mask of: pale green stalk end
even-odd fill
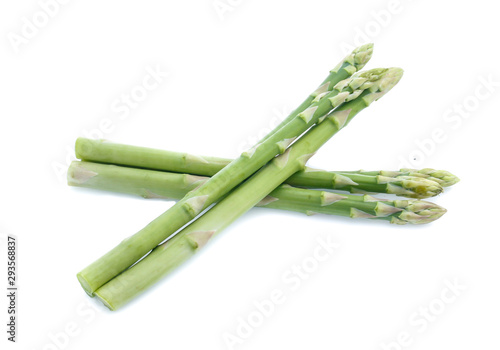
[[[90,285],[87,281],[82,274],[78,273],[77,276],[77,278],[85,292],[85,293],[91,297],[94,297],[94,294]]]

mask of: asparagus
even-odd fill
[[[300,212],[309,215],[322,214],[342,216],[353,218],[363,218],[389,221],[390,223],[402,225],[407,224],[425,224],[436,220],[446,213],[446,209],[434,203],[420,200],[395,200],[381,199],[368,195],[350,195],[331,192],[296,188],[289,185],[282,185],[269,195],[270,197],[261,201],[257,206]]]
[[[415,200],[398,200],[378,199],[368,195],[349,195],[332,192],[298,188],[287,185],[281,185],[255,206],[299,212],[312,215],[317,213],[355,218],[367,218],[387,221],[397,224],[422,224],[436,220],[445,213],[445,209],[433,203]],[[209,178],[188,174],[184,174],[119,166],[81,161],[72,161],[68,171],[68,185],[135,195],[147,198],[179,199]]]
[[[444,191],[442,186],[434,181],[420,177],[404,176],[390,177],[379,175],[367,175],[351,173],[333,172],[328,172],[320,170],[316,170],[308,168],[303,172],[298,173],[287,180],[288,184],[295,186],[314,188],[329,188],[348,191],[352,193],[384,193],[413,198],[417,198],[421,199],[436,196]]]
[[[399,80],[402,74],[402,69],[391,68],[377,86],[363,93],[355,99],[342,105],[330,113],[317,125],[312,128],[283,154],[277,157],[267,164],[248,180],[233,191],[201,217],[159,246],[143,259],[99,288],[95,294],[104,304],[112,310],[119,308],[160,279],[163,276],[193,256],[205,246],[207,242],[229,224],[256,204],[283,182],[287,178],[295,172],[304,168],[306,161],[313,155],[316,150],[338,131],[347,125],[356,114],[389,91]]]
[[[405,174],[409,176],[416,177],[420,177],[424,178],[429,179],[438,183],[443,187],[448,187],[454,185],[460,181],[458,177],[447,171],[443,170],[437,170],[429,168],[421,169],[420,170],[414,169],[409,169],[405,168],[401,170],[402,174],[397,176],[401,176]]]
[[[443,170],[437,170],[429,168],[421,169],[420,170],[414,169],[404,168],[397,171],[362,171],[364,170],[343,172],[344,173],[355,174],[359,174],[373,176],[380,176],[400,178],[404,177],[421,178],[431,180],[439,184],[443,187],[448,187],[453,185],[459,182],[460,180],[458,177],[447,171]]]
[[[307,99],[274,129],[271,133],[276,131],[285,125],[299,114],[308,108],[315,98],[324,93],[332,90],[337,83],[348,78],[355,73],[361,70],[372,57],[373,49],[373,44],[369,43],[356,48],[332,69],[327,77],[314,92],[310,94]],[[260,142],[262,142],[268,138],[270,134],[264,137]]]
[[[195,190],[190,192],[173,206],[134,235],[123,241],[110,251],[78,273],[77,277],[85,291],[90,295],[102,285],[135,263],[156,246],[193,219],[209,206],[217,201],[223,196],[259,169],[276,155],[284,152],[290,143],[326,115],[330,111],[344,102],[361,95],[364,90],[373,91],[383,84],[388,69],[376,69],[357,74],[346,80],[339,82],[331,92],[326,92],[317,96],[309,107],[264,141],[255,145]],[[371,93],[366,96],[378,96]]]
[[[444,171],[435,171],[431,169],[416,170],[411,173],[407,172],[392,172],[388,171],[368,172],[329,172],[306,167],[303,171],[297,172],[284,182],[299,187],[333,189],[343,190],[355,193],[387,193],[412,198],[426,198],[438,195],[444,190],[437,181],[445,185],[450,185],[453,175]],[[222,158],[199,156],[188,154],[113,143],[101,140],[95,140],[79,138],[76,143],[76,153],[78,158],[86,161],[107,163],[126,166],[191,174],[205,176],[212,176],[229,164],[232,160]],[[447,174],[448,181],[446,182],[437,177],[425,176],[421,174]]]
[[[109,191],[114,192],[140,196],[144,198],[154,198],[178,200],[182,198],[189,192],[195,189],[208,180],[210,178],[195,175],[175,173],[160,171],[127,167],[83,161],[73,161],[68,170],[68,185]]]

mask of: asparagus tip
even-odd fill
[[[400,80],[402,77],[404,72],[403,69],[396,67],[392,67],[387,69],[387,70],[383,75],[381,79],[376,83],[377,87],[377,89],[380,93],[385,94],[391,90]]]
[[[436,196],[440,194],[444,191],[443,187],[437,182],[428,178],[424,178],[411,176],[400,176],[395,179],[399,179],[402,181],[400,183],[403,189],[411,192],[413,194],[408,194],[405,196],[412,198],[426,198]]]
[[[448,187],[453,185],[459,182],[461,180],[456,176],[448,171],[442,170],[436,170],[431,168],[419,169],[421,170],[413,169],[409,169],[405,168],[400,170],[403,172],[407,172],[410,176],[424,177],[439,183],[443,187]]]
[[[373,53],[373,43],[368,43],[356,48],[350,53],[339,63],[331,71],[331,73],[337,73],[340,69],[344,69],[350,75],[362,69],[371,58]]]
[[[372,57],[374,44],[373,43],[369,43],[361,46],[353,50],[352,55],[353,55],[354,63],[355,66],[358,71],[362,69],[371,58]]]
[[[400,215],[397,215],[397,219],[407,223],[416,224],[424,224],[429,223],[438,219],[448,211],[446,209],[436,204],[435,203],[417,200],[409,200],[411,201],[406,201],[406,205]],[[391,223],[402,224],[396,220],[392,221],[391,219]]]

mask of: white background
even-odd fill
[[[60,6],[46,24],[16,46],[11,39],[22,34],[24,16],[31,22],[42,10],[38,1],[4,1],[0,6],[1,31],[0,100],[1,199],[0,233],[18,236],[19,278],[19,323],[17,349],[67,349],[128,348],[227,349],[224,334],[237,335],[238,323],[258,310],[253,302],[268,299],[274,289],[282,290],[287,298],[235,349],[381,349],[408,331],[403,347],[394,344],[387,348],[440,349],[499,348],[500,306],[498,207],[495,180],[486,178],[497,170],[500,83],[497,9],[491,1],[458,2],[416,1],[221,1],[231,9],[219,16],[212,1],[115,1],[71,1]],[[308,164],[332,170],[399,168],[402,159],[412,159],[414,166],[446,169],[460,176],[461,182],[434,200],[449,210],[439,221],[422,227],[394,226],[387,223],[285,213],[262,209],[252,210],[231,226],[201,255],[120,311],[112,313],[84,294],[74,274],[167,209],[173,203],[140,199],[67,187],[63,173],[71,157],[74,140],[108,122],[103,137],[119,142],[222,157],[236,157],[239,152],[306,97],[346,53],[344,47],[368,40],[375,42],[374,57],[367,67],[400,66],[407,72],[398,87],[368,109],[319,151]],[[338,241],[339,248],[293,291],[281,276],[311,255],[319,239]],[[123,121],[111,106],[141,83],[150,66],[170,73]],[[467,287],[430,322],[418,317],[420,327],[409,322],[421,308],[438,304],[447,280]],[[449,110],[465,104],[470,111],[466,119]],[[1,300],[0,323],[7,323],[6,300]],[[423,142],[441,129],[440,143]],[[480,79],[493,81],[490,94]],[[2,325],[1,348],[8,342]],[[420,152],[418,143],[427,145],[427,153]],[[0,262],[5,265],[3,244]]]

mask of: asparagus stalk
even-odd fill
[[[456,178],[450,173],[443,171],[436,171],[431,169],[415,170],[411,172],[392,172],[388,171],[368,172],[329,172],[305,167],[303,171],[297,172],[284,182],[299,187],[333,189],[343,190],[355,193],[387,193],[412,198],[422,199],[438,195],[443,191],[442,185],[448,185],[452,183],[451,179]],[[191,174],[205,176],[212,176],[229,164],[232,160],[222,158],[199,156],[188,154],[113,143],[101,140],[95,140],[79,138],[76,143],[76,153],[78,158],[86,161],[107,163],[126,166]],[[440,180],[445,176],[440,178],[422,174],[446,174],[447,181]]]
[[[172,207],[150,223],[144,228],[118,245],[93,263],[82,270],[77,276],[83,288],[90,296],[102,285],[132,265],[160,243],[193,219],[209,206],[217,201],[223,196],[259,169],[276,155],[283,153],[291,142],[316,123],[330,111],[341,104],[358,96],[366,89],[375,90],[384,82],[384,78],[387,74],[387,69],[374,69],[354,76],[337,84],[331,92],[326,92],[317,96],[309,108],[302,112],[296,117],[263,142],[257,144],[219,172],[206,182],[179,201]],[[141,159],[141,154],[135,155]],[[370,96],[377,96],[370,92]]]
[[[200,218],[189,225],[164,243],[154,249],[150,254],[133,266],[100,287],[95,293],[106,306],[113,310],[122,306],[171,271],[193,256],[205,246],[208,241],[237,218],[255,205],[278,186],[287,178],[294,173],[304,168],[306,162],[320,146],[351,121],[353,117],[372,102],[380,98],[398,82],[402,74],[402,70],[394,68],[389,70],[376,89],[362,93],[359,97],[347,103],[343,104],[324,118],[322,122],[312,128],[283,154],[275,158],[244,183],[233,191]]]
[[[384,220],[397,224],[422,224],[436,220],[445,213],[445,209],[433,203],[415,200],[396,200],[378,199],[368,195],[361,196],[341,194],[333,192],[297,188],[287,185],[281,185],[255,206],[299,212],[312,215],[317,213],[355,218],[367,218],[379,220]],[[174,173],[81,161],[73,161],[70,166],[68,172],[68,185],[135,195],[146,198],[179,199],[209,178],[187,174]]]
[[[369,43],[356,48],[332,69],[327,77],[314,92],[309,95],[308,98],[274,129],[270,134],[265,136],[260,142],[264,141],[274,132],[275,132],[285,125],[299,114],[308,108],[315,98],[324,93],[332,90],[337,83],[348,78],[362,69],[371,58],[373,51],[373,44]]]
[[[321,185],[319,188],[328,188],[342,190],[354,193],[381,193],[394,194],[399,196],[422,199],[435,196],[443,192],[442,186],[434,181],[420,177],[403,176],[395,177],[388,177],[380,175],[367,175],[351,173],[331,172],[316,170],[308,168],[304,171],[296,174],[286,181],[290,185],[295,186],[312,188],[316,188]]]
[[[443,187],[448,187],[453,185],[459,182],[460,180],[458,177],[447,171],[443,170],[437,170],[429,168],[421,169],[414,169],[404,168],[397,171],[363,171],[365,170],[341,172],[347,174],[359,174],[371,176],[381,176],[399,178],[409,177],[414,178],[422,178],[426,179],[431,180],[439,184]]]
[[[282,185],[271,193],[269,198],[262,201],[257,205],[263,207],[293,211],[300,212],[309,215],[322,214],[344,216],[354,218],[363,218],[389,221],[390,223],[402,225],[407,224],[422,224],[429,223],[436,220],[446,213],[446,209],[443,208],[434,203],[418,200],[393,200],[381,199],[368,195],[350,195],[331,192],[296,188],[289,185]]]
[[[89,162],[85,161],[73,161],[68,170],[68,185],[95,189],[140,196],[144,198],[154,198],[178,200],[182,198],[189,192],[195,189],[208,180],[210,178],[195,175],[175,173],[144,169]]]

